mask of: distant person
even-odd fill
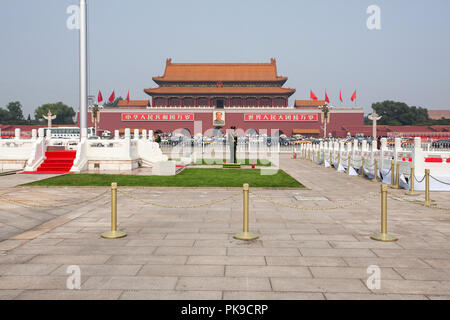
[[[380,150],[381,148],[381,136],[378,136],[377,141],[377,149]]]
[[[155,138],[155,142],[159,144],[161,143],[161,138],[160,134],[157,134]]]

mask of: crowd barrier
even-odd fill
[[[356,175],[363,175],[375,180],[380,179],[383,183],[392,185],[396,188],[412,189],[424,191],[426,187],[425,182],[425,171],[430,170],[429,190],[434,191],[450,191],[450,150],[434,148],[428,144],[422,144],[420,138],[415,138],[412,144],[402,144],[400,138],[396,138],[394,145],[387,145],[387,138],[382,138],[379,150],[376,141],[369,145],[364,139],[361,144],[356,140],[351,143],[347,143],[343,140],[338,140],[316,144],[307,144],[299,146],[295,153],[301,154],[303,158],[325,166],[335,168],[339,172],[346,173],[351,176]]]

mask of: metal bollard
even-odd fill
[[[430,169],[425,169],[425,199],[424,206],[430,207],[431,206],[430,193],[429,179],[430,175]]]
[[[117,230],[117,183],[112,183],[111,186],[111,231],[103,233],[100,237],[107,239],[111,239],[122,238],[127,236],[127,234],[123,232]]]
[[[364,171],[365,160],[363,156],[362,158],[361,172],[361,176],[363,177],[365,176]]]
[[[391,163],[391,186],[394,186],[394,177],[395,171],[394,160],[392,160]]]
[[[374,177],[373,181],[375,182],[379,182],[378,177],[378,160],[376,159],[374,159]]]
[[[371,239],[374,240],[386,242],[391,242],[399,240],[393,236],[388,234],[387,231],[387,190],[388,188],[386,184],[382,184],[381,187],[381,233],[375,234],[371,236]]]
[[[243,216],[244,214],[243,221],[243,232],[235,235],[233,237],[238,240],[243,240],[247,241],[251,240],[255,240],[259,238],[259,236],[250,232],[249,231],[249,184],[244,184],[243,187]]]
[[[418,194],[414,192],[414,185],[415,181],[414,169],[415,171],[414,165],[411,165],[410,178],[410,191],[406,194],[413,196],[418,195]]]
[[[398,189],[400,189],[399,183],[400,171],[400,163],[398,162],[397,161],[395,166],[396,168],[395,185],[394,187],[393,185],[393,188]]]
[[[348,154],[348,172],[350,172],[351,162],[351,156],[349,152]]]

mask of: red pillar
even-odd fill
[[[272,97],[271,101],[272,109],[274,106],[274,100]]]
[[[260,97],[258,97],[257,100],[257,107],[261,106],[260,105]]]
[[[166,98],[166,107],[170,106],[169,105],[169,98]]]

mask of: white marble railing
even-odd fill
[[[390,177],[390,172],[393,161],[396,169],[398,163],[400,175],[407,178],[410,176],[412,165],[414,169],[414,175],[419,178],[423,177],[425,173],[425,169],[430,169],[430,175],[437,177],[450,178],[450,151],[446,149],[439,150],[435,149],[431,151],[423,149],[421,138],[416,137],[413,144],[403,147],[400,138],[396,138],[394,146],[388,146],[385,138],[381,139],[381,145],[379,151],[375,141],[369,146],[365,140],[360,145],[356,139],[351,145],[341,140],[337,140],[329,142],[321,142],[318,144],[302,144],[297,152],[304,157],[310,159],[314,156],[314,161],[318,163],[332,166],[343,172],[345,168],[349,174],[356,171],[360,172],[364,169],[365,173],[374,176],[375,162],[376,160],[378,170],[384,175]],[[353,169],[349,171],[349,167]],[[446,189],[442,186],[442,190]]]
[[[51,132],[47,130],[47,137],[44,137],[44,129],[33,130],[31,139],[20,139],[20,129],[16,129],[14,139],[0,139],[0,160],[3,169],[4,165],[8,160],[8,169],[35,171],[45,159],[45,153],[48,147],[64,147],[65,150],[76,150],[77,152],[71,172],[82,172],[88,170],[90,161],[97,162],[108,162],[109,169],[119,168],[113,162],[117,162],[121,164],[120,168],[125,168],[130,169],[137,167],[138,163],[142,163],[143,166],[151,166],[155,163],[161,161],[167,161],[167,156],[164,156],[157,143],[153,142],[153,132],[144,130],[140,134],[139,130],[135,130],[133,140],[131,137],[130,129],[125,129],[125,138],[120,138],[118,129],[113,140],[91,140],[87,138],[87,132],[83,130],[81,139],[51,139]]]

